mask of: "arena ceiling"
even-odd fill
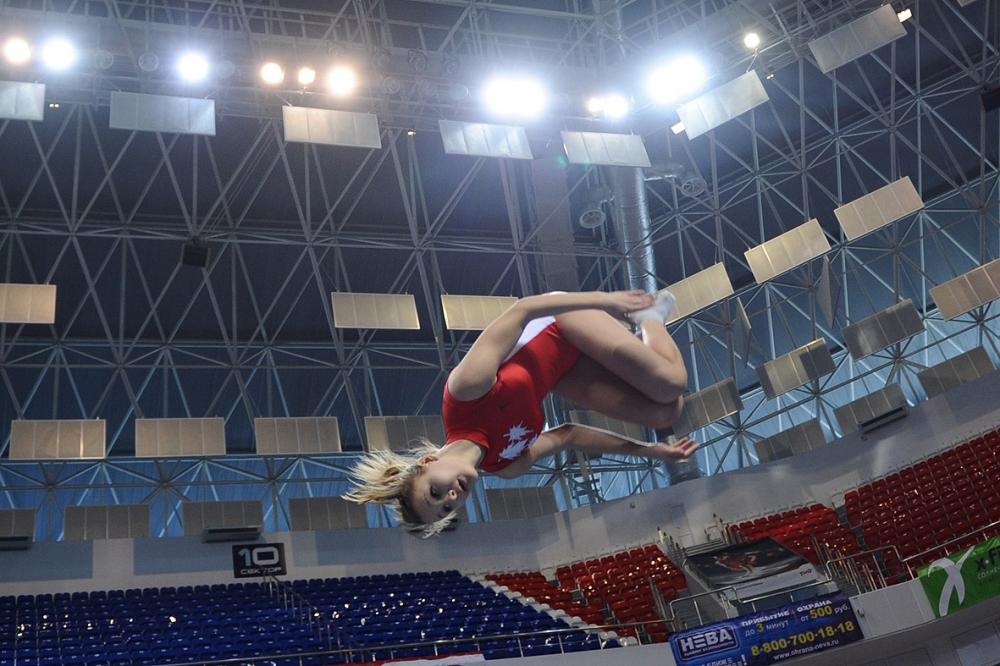
[[[915,373],[980,343],[997,360],[994,304],[945,322],[927,290],[1000,255],[997,184],[1000,114],[983,112],[979,93],[998,84],[1000,17],[989,1],[913,0],[905,37],[827,74],[820,72],[807,42],[878,7],[880,2],[827,0],[472,1],[373,0],[173,3],[0,0],[0,25],[37,35],[56,25],[85,43],[84,54],[112,53],[113,65],[57,75],[0,65],[0,79],[47,84],[44,122],[0,120],[0,241],[7,282],[58,285],[55,325],[0,325],[0,452],[7,450],[14,419],[105,419],[109,454],[103,462],[0,463],[4,506],[39,510],[38,538],[60,537],[62,507],[72,504],[148,502],[155,510],[154,533],[177,534],[181,500],[263,498],[270,529],[287,529],[287,497],[341,494],[347,469],[365,442],[364,416],[438,414],[443,381],[474,337],[444,328],[441,294],[526,295],[550,289],[546,265],[555,260],[574,260],[581,289],[624,288],[627,254],[614,232],[615,216],[594,230],[574,223],[595,191],[609,182],[605,169],[562,164],[560,129],[640,133],[654,162],[686,176],[646,182],[657,286],[666,286],[721,261],[738,293],[671,326],[689,364],[692,392],[735,376],[745,409],[699,432],[701,470],[711,474],[755,463],[751,442],[817,416],[831,439],[840,433],[832,409],[891,382],[900,382],[911,404],[925,398]],[[489,121],[475,92],[487,74],[501,70],[532,71],[551,83],[558,110],[525,126],[535,157],[562,165],[572,221],[570,251],[547,245],[530,163],[444,154],[437,120]],[[652,63],[682,45],[708,54],[717,84],[754,69],[771,100],[698,138],[670,132],[677,112],[641,102],[642,77]],[[820,314],[818,260],[759,286],[751,274],[743,252],[815,217],[834,248],[827,256],[842,292],[834,323]],[[209,137],[109,129],[109,97],[113,90],[214,99],[218,133]],[[666,482],[661,468],[627,461],[597,460],[585,469],[558,459],[519,483],[560,485],[565,505],[618,497]],[[223,416],[228,455],[218,459],[138,460],[134,457],[134,418]],[[290,104],[377,113],[383,149],[374,150],[289,143],[282,138],[281,107]],[[255,457],[252,419],[262,416],[337,416],[346,456]],[[255,71],[265,56],[297,61],[344,58],[362,71],[360,92],[342,101],[309,91],[264,89]],[[851,243],[845,239],[832,210],[907,175],[925,201],[925,210]],[[335,329],[329,300],[332,291],[414,294],[422,323],[419,332]],[[909,297],[925,320],[926,332],[856,363],[846,352],[841,329]],[[770,401],[760,392],[756,367],[823,336],[836,360],[836,372]],[[138,66],[140,55],[157,52],[163,61],[184,40],[206,48],[231,71],[200,88],[175,83],[165,65],[149,73]],[[627,122],[617,125],[588,116],[585,96],[610,86],[634,93],[638,104]],[[739,297],[754,331],[748,359],[733,351]],[[205,270],[180,264],[180,247],[195,240],[212,250]],[[748,28],[763,38],[756,54],[741,45]],[[416,73],[408,62],[415,51],[427,56],[428,68]],[[391,74],[401,85],[388,95],[381,82]],[[445,73],[445,57],[458,61],[458,72]]]

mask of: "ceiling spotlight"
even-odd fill
[[[759,45],[761,40],[758,34],[754,32],[750,32],[745,35],[743,41],[745,46],[750,49],[756,49]]]
[[[483,90],[483,100],[490,109],[499,114],[504,115],[527,117],[536,116],[543,111],[547,103],[547,94],[540,83],[532,79],[510,78],[498,78],[488,83]]]
[[[384,76],[381,81],[381,88],[383,92],[388,95],[394,95],[399,93],[402,87],[402,83],[400,79],[394,76],[388,75],[390,76]]]
[[[62,38],[54,38],[46,43],[42,49],[42,59],[46,66],[54,70],[63,70],[68,68],[75,62],[77,55],[76,50],[70,42]]]
[[[652,72],[647,81],[647,88],[651,96],[658,102],[665,104],[672,104],[682,101],[694,94],[706,80],[706,73],[701,62],[692,56],[681,56],[661,66]]]
[[[422,72],[426,70],[428,65],[428,60],[426,54],[416,49],[409,49],[407,61],[415,73],[416,72]]]
[[[202,80],[208,75],[209,67],[207,59],[201,54],[192,52],[183,54],[177,61],[177,71],[184,80],[191,82],[196,82]]]
[[[627,99],[621,95],[614,94],[607,96],[590,98],[587,103],[587,111],[593,115],[602,115],[607,118],[612,119],[618,119],[623,117],[628,114],[629,108],[629,104]]]
[[[590,114],[595,115],[600,114],[604,110],[605,100],[603,97],[591,97],[587,103],[587,110]]]
[[[141,55],[138,60],[138,64],[141,69],[146,72],[153,72],[159,67],[159,57],[149,51]]]
[[[261,79],[266,83],[270,85],[276,85],[281,83],[284,79],[284,70],[278,63],[270,62],[261,67],[260,73]]]
[[[912,18],[912,9],[906,8],[897,13],[898,20],[901,22],[904,22]]]
[[[427,79],[419,79],[416,84],[417,93],[422,97],[429,98],[436,96],[437,92],[437,86],[434,81]]]
[[[339,96],[344,96],[350,94],[356,86],[357,81],[353,70],[345,66],[336,66],[330,72],[327,77],[327,86],[329,91],[333,94]]]
[[[108,69],[114,65],[114,55],[108,51],[98,50],[94,56],[94,64],[96,68],[104,70]]]
[[[4,43],[3,50],[4,57],[12,64],[18,65],[26,63],[31,58],[31,49],[28,43],[24,39],[18,38],[11,38]]]
[[[407,136],[414,136],[417,134],[416,130],[410,129],[406,131]]]
[[[299,84],[304,85],[309,85],[315,82],[316,74],[314,69],[307,67],[302,67],[299,71],[297,79]]]
[[[467,86],[458,82],[452,82],[449,87],[449,95],[453,101],[460,101],[469,96],[469,90]]]
[[[391,64],[391,54],[386,48],[377,48],[373,54],[372,60],[375,67],[380,70],[387,70]]]
[[[442,70],[444,74],[450,77],[455,76],[461,70],[461,61],[453,55],[447,54],[443,57],[442,64]]]

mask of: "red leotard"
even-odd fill
[[[545,427],[541,404],[550,389],[572,366],[582,353],[562,337],[559,325],[552,316],[529,322],[515,350],[499,367],[495,384],[487,394],[473,401],[459,401],[451,395],[446,382],[443,399],[442,413],[446,434],[446,444],[462,439],[472,441],[486,448],[486,455],[477,467],[488,472],[500,470],[525,453]]]

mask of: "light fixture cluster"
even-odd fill
[[[327,70],[322,81],[330,93],[336,96],[347,96],[354,91],[358,83],[358,78],[354,69],[344,64],[336,64]],[[277,86],[285,83],[288,72],[285,66],[277,62],[272,62],[265,63],[259,70],[261,81],[270,86]],[[309,87],[318,83],[316,68],[306,65],[298,68],[295,72],[295,82],[301,87]]]
[[[24,38],[17,36],[6,38],[1,49],[6,63],[16,66],[26,65],[38,58],[45,67],[55,71],[59,71],[67,69],[73,65],[78,57],[77,50],[70,41],[62,37],[53,37],[43,42],[38,47],[34,47]]]

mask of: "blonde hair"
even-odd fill
[[[417,447],[404,453],[387,450],[368,452],[359,461],[351,471],[357,484],[343,498],[361,504],[377,504],[389,507],[400,526],[412,533],[421,533],[425,538],[439,533],[457,520],[455,511],[434,523],[424,523],[411,502],[415,483],[423,468],[418,464],[419,459],[427,455],[437,455],[442,448],[421,437]]]

